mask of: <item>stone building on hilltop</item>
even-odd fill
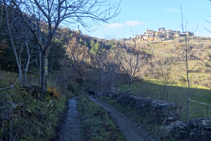
[[[147,28],[145,33],[143,34],[137,35],[133,38],[140,39],[142,39],[148,41],[163,41],[167,39],[169,40],[180,37],[189,36],[194,36],[194,33],[190,32],[184,32],[180,33],[180,31],[169,30],[165,30],[165,29],[166,28],[162,27],[157,30],[159,31],[148,30],[148,28]]]

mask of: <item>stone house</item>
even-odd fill
[[[179,31],[170,30],[166,30],[164,29],[166,28],[162,27],[157,30],[159,31],[148,30],[148,28],[147,28],[145,33],[143,35],[139,34],[141,35],[137,35],[133,38],[140,39],[142,39],[148,41],[153,41],[158,40],[156,41],[160,40],[158,41],[165,39],[163,38],[170,39],[186,36],[194,36],[194,33],[190,32],[179,33],[181,32]]]

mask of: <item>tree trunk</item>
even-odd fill
[[[27,56],[28,54],[27,62],[26,66],[24,70],[24,76],[23,85],[26,85],[27,77],[27,72],[29,67],[31,55],[30,54],[28,46],[28,44],[26,41]]]
[[[44,51],[45,54],[43,54],[42,59],[42,66],[41,71],[42,69],[41,74],[42,79],[41,82],[41,88],[42,94],[41,92],[41,97],[46,98],[47,84],[48,69],[48,62],[47,55]]]
[[[100,73],[100,89],[103,90],[103,71],[101,66],[100,70],[101,68]]]
[[[29,55],[27,60],[27,64],[24,70],[24,76],[23,85],[26,85],[27,78],[27,74],[29,65],[30,61],[29,63],[30,59],[30,55]]]
[[[189,76],[188,61],[188,56],[187,58],[188,50],[188,40],[186,35],[185,39],[186,45],[186,52],[185,56],[186,62],[186,69],[187,81],[188,85],[187,100],[187,108],[186,119],[186,123],[188,123],[189,119],[189,109],[190,95],[190,89]]]
[[[24,74],[23,83],[24,87],[26,85],[27,73],[26,69],[24,69]]]
[[[111,74],[111,81],[110,90],[113,91],[114,91],[114,73],[112,69],[110,70]]]
[[[6,14],[7,20],[6,18],[7,22],[7,28],[11,42],[11,43],[15,57],[17,66],[18,68],[19,77],[19,81],[22,85],[22,71],[21,64],[21,60],[19,60],[19,57],[16,50],[16,46],[15,46],[11,31],[11,29],[9,23],[9,19],[8,15],[9,17],[7,8],[6,6]],[[14,70],[14,64],[13,66],[13,72]]]
[[[130,77],[129,86],[129,95],[131,93],[131,89],[132,81],[132,77]]]
[[[0,13],[1,11],[0,20],[0,29],[3,29],[1,28],[2,22],[3,12],[3,8],[2,1],[0,1]],[[1,33],[2,35],[2,32]]]
[[[20,76],[19,81],[21,85],[22,83],[22,73],[21,64],[16,64],[18,65],[18,68],[19,78]],[[14,66],[13,67],[14,69]]]
[[[41,71],[42,73],[41,67],[42,69],[42,59],[41,50],[39,50],[39,75],[40,73],[39,77],[40,75],[39,83],[41,87],[42,78],[42,74]]]

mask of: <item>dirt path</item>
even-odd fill
[[[62,129],[59,134],[59,139],[57,140],[62,141],[81,141],[80,136],[80,122],[78,117],[77,104],[76,97],[69,99],[67,114],[65,118],[66,118],[64,123],[62,127]]]
[[[144,130],[142,133],[142,129],[139,128],[141,127],[136,127],[138,126],[134,123],[130,121],[131,120],[127,118],[126,115],[125,115],[116,109],[112,106],[98,99],[91,98],[91,99],[105,110],[109,112],[111,116],[114,120],[117,125],[126,137],[128,141],[147,141],[152,139],[147,138],[145,134],[144,136]]]

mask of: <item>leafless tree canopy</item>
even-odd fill
[[[108,2],[108,0],[70,0],[72,1],[66,0],[49,0],[45,1],[41,0],[11,0],[12,3],[20,10],[24,13],[34,17],[38,19],[43,22],[48,23],[49,29],[52,29],[51,32],[54,32],[54,26],[55,28],[62,22],[66,22],[72,24],[76,24],[80,23],[83,26],[88,30],[92,25],[96,24],[100,21],[101,22],[108,22],[119,14],[119,3],[113,4]],[[35,25],[34,29],[37,28]],[[88,21],[86,20],[89,19]]]
[[[70,25],[74,24],[78,24],[82,25],[85,29],[89,30],[92,25],[100,24],[97,22],[105,22],[105,23],[109,22],[118,15],[119,11],[119,3],[113,4],[109,2],[111,1],[105,0],[70,0],[72,1],[66,0],[45,0],[47,1],[39,0],[4,0],[4,4],[13,9],[17,12],[28,27],[34,36],[36,41],[40,48],[40,54],[42,55],[41,64],[41,76],[42,82],[41,80],[42,93],[43,97],[46,91],[47,87],[48,65],[48,57],[52,42],[55,36],[56,31],[61,23]]]
[[[131,86],[133,78],[136,74],[146,63],[146,55],[141,53],[142,52],[138,52],[130,53],[132,52],[122,51],[125,50],[121,48],[118,48],[115,50],[115,54],[116,58],[120,64],[123,70],[128,76],[130,78],[129,89],[129,93],[131,89]]]

